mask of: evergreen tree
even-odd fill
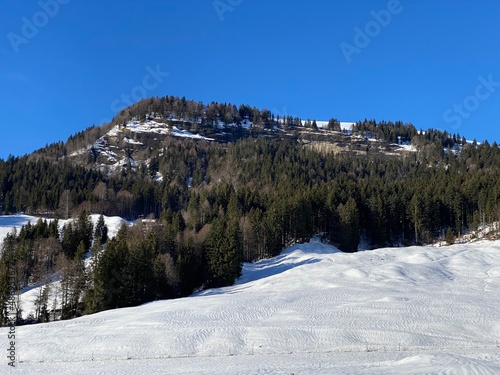
[[[349,197],[345,205],[340,204],[338,208],[338,213],[340,221],[340,249],[347,252],[356,252],[360,241],[359,226],[360,228],[359,217],[359,213],[356,202],[352,197]]]
[[[453,232],[449,226],[446,233],[446,235],[445,239],[447,244],[450,245],[454,244],[455,240],[455,236],[454,236]]]
[[[227,223],[222,219],[216,219],[213,223],[205,242],[207,257],[207,263],[210,276],[210,286],[217,287],[232,285],[237,277],[241,275],[242,246],[238,223],[234,221]]]
[[[98,221],[97,221],[94,233],[94,240],[100,244],[100,245],[104,245],[107,241],[108,237],[108,228],[105,223],[104,218],[105,217],[101,214],[99,217]]]

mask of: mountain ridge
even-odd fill
[[[364,155],[374,152],[379,152],[394,156],[405,151],[416,151],[415,147],[411,146],[411,139],[400,140],[400,138],[382,139],[374,134],[366,134],[361,128],[354,135],[353,127],[362,123],[342,122],[332,118],[328,121],[304,120],[296,117],[275,115],[270,110],[242,105],[224,104],[213,102],[207,105],[182,98],[168,96],[163,98],[151,98],[142,100],[121,111],[110,123],[97,127],[91,127],[68,138],[66,143],[58,142],[36,151],[28,157],[37,158],[44,157],[55,161],[68,159],[79,165],[101,170],[106,174],[120,172],[128,167],[136,168],[141,164],[148,164],[152,152],[159,153],[162,147],[169,144],[167,139],[173,137],[182,137],[192,140],[212,140],[220,144],[235,143],[238,139],[259,137],[281,139],[290,138],[320,152],[349,153]],[[411,134],[417,134],[411,124],[403,125],[399,122],[396,127],[412,129]],[[387,126],[395,126],[390,121]]]

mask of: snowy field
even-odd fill
[[[18,327],[16,349],[21,361],[16,370],[24,374],[316,374],[500,374],[500,242],[482,242],[437,248],[433,247],[388,248],[351,254],[340,253],[335,248],[312,241],[311,243],[293,246],[275,258],[245,265],[243,275],[235,286],[204,291],[188,298],[150,303],[138,307],[108,311],[73,320]],[[7,328],[0,330],[0,351],[6,353]],[[11,371],[4,354],[0,367],[2,375]]]

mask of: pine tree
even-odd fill
[[[84,257],[87,250],[82,239],[79,244],[76,251],[74,259],[65,261],[63,266],[61,284],[63,288],[63,295],[64,297],[62,305],[62,319],[66,319],[78,316],[82,313],[81,303],[81,299],[86,288],[87,280],[87,276],[84,263]]]
[[[90,249],[92,243],[93,235],[93,225],[91,219],[86,211],[82,211],[82,212],[79,216],[76,226],[77,226],[77,244],[79,244],[82,240],[84,245],[85,249]]]
[[[446,240],[447,245],[451,245],[455,243],[455,237],[453,233],[453,232],[449,226],[446,233],[445,241]]]
[[[210,286],[217,287],[232,285],[237,277],[241,275],[242,245],[238,222],[234,221],[227,223],[222,219],[216,219],[213,223],[205,242],[207,257],[207,263],[209,272],[211,277]]]
[[[8,301],[11,296],[9,270],[8,266],[6,262],[0,261],[0,325],[2,326],[7,323],[9,311],[7,305],[8,307]]]
[[[95,261],[96,262],[93,269],[91,279],[91,287],[85,297],[86,313],[91,313],[124,306],[125,302],[125,292],[126,282],[125,271],[127,266],[129,253],[128,247],[126,241],[127,230],[126,226],[122,226],[116,237],[111,240],[107,243],[106,250],[101,253]]]
[[[345,205],[339,205],[338,210],[340,221],[340,250],[348,252],[356,252],[360,241],[360,233],[359,213],[356,202],[352,197],[349,197]]]
[[[50,279],[47,279],[45,284],[40,289],[40,293],[36,298],[34,302],[36,313],[35,317],[37,321],[42,322],[46,322],[49,320],[48,303],[49,295],[51,288]]]
[[[105,217],[101,214],[98,219],[95,229],[94,234],[94,240],[100,244],[100,245],[104,245],[107,241],[108,237],[108,228],[105,223],[104,218]]]

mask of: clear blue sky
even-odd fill
[[[417,128],[438,128],[479,140],[500,141],[500,29],[498,21],[500,6],[499,0],[399,0],[311,0],[158,0],[154,1],[50,0],[31,1],[1,0],[0,45],[0,125],[2,130],[0,158],[28,153],[49,143],[61,140],[94,124],[99,125],[113,117],[118,109],[141,97],[173,95],[206,102],[214,101],[254,105],[277,113],[322,120],[334,117],[342,121],[354,121],[366,118],[380,120],[400,120],[413,123]]]

